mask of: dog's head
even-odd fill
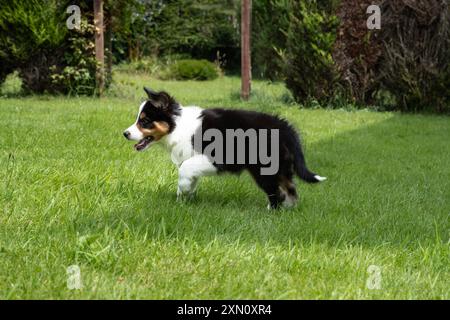
[[[148,95],[148,99],[140,105],[139,111],[137,117],[136,122],[123,132],[126,139],[139,142],[134,146],[137,151],[144,151],[159,140],[173,131],[175,127],[175,117],[180,114],[180,105],[169,95],[165,92],[156,92],[147,88],[143,88]]]

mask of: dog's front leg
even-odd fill
[[[177,195],[177,199],[181,200],[186,197],[192,197],[194,194],[200,177],[203,176],[215,174],[217,171],[217,169],[206,156],[202,155],[198,155],[184,161],[179,168],[178,186]]]
[[[184,199],[189,199],[193,197],[195,193],[197,185],[198,185],[198,177],[195,177],[191,176],[180,170],[179,175],[178,181],[177,198],[178,201],[182,201]]]

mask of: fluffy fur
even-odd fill
[[[298,134],[288,122],[275,116],[257,112],[250,111],[219,109],[202,109],[198,107],[183,107],[179,104],[168,94],[164,92],[155,92],[145,87],[149,99],[141,104],[136,122],[124,132],[124,136],[130,140],[138,141],[134,148],[138,151],[144,151],[157,142],[163,143],[170,153],[173,163],[177,165],[179,169],[178,189],[177,194],[179,199],[192,195],[195,191],[199,178],[206,175],[212,175],[225,172],[238,173],[247,170],[261,189],[265,192],[269,200],[269,208],[275,209],[282,205],[290,207],[297,203],[298,197],[294,180],[295,175],[309,183],[317,183],[327,179],[313,173],[307,169]],[[210,129],[219,130],[225,138],[227,129],[257,130],[262,129],[276,129],[279,133],[279,169],[274,175],[261,175],[261,168],[267,166],[260,162],[239,164],[235,161],[231,163],[218,163],[211,157],[204,154],[204,150],[212,141],[201,141],[200,146],[194,142],[194,135],[203,133]],[[250,147],[250,140],[246,140],[245,145],[247,151]],[[227,150],[223,149],[225,157]],[[237,155],[236,148],[233,154]]]

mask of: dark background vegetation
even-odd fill
[[[252,39],[253,77],[285,82],[297,102],[307,106],[314,102],[330,107],[340,107],[349,103],[359,107],[368,107],[406,111],[420,111],[446,113],[450,111],[450,8],[448,0],[322,0],[310,1],[288,0],[253,0]],[[105,42],[108,82],[111,81],[112,66],[126,62],[146,73],[160,68],[165,70],[157,74],[162,78],[207,80],[213,79],[223,73],[240,74],[240,0],[105,0]],[[19,72],[24,93],[94,94],[96,63],[94,59],[92,1],[20,0],[0,0],[0,83],[13,71]],[[83,21],[81,30],[68,30],[65,25],[68,15],[65,8],[74,3],[81,7]],[[366,9],[373,3],[382,7],[382,30],[368,30]]]

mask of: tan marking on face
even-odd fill
[[[146,117],[146,114],[143,112],[142,111],[139,117],[139,119],[142,119]]]
[[[153,136],[155,141],[159,140],[163,137],[168,134],[170,127],[169,129],[169,124],[163,121],[159,122],[154,121],[156,122],[153,122],[154,127],[150,129],[144,128],[142,128],[138,123],[137,127],[142,133],[145,137]]]

